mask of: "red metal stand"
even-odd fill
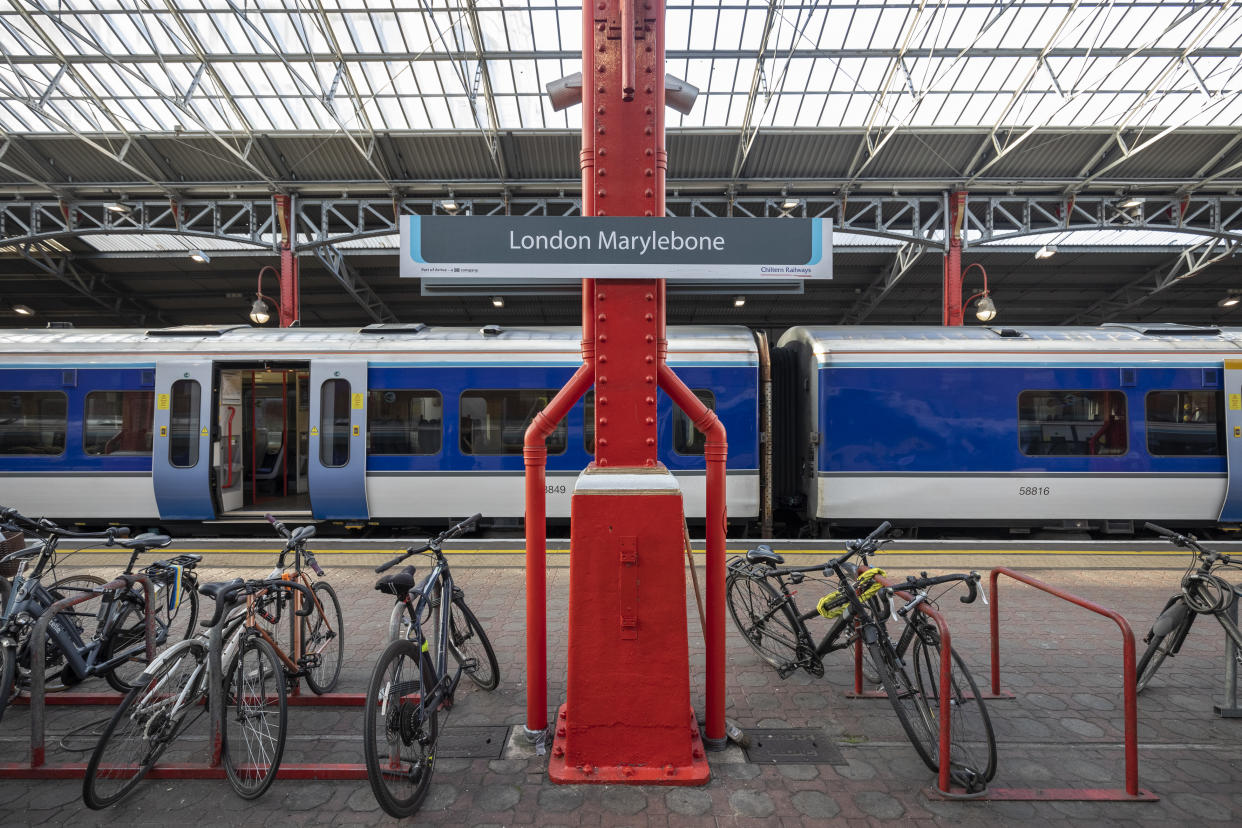
[[[1160,798],[1148,790],[1138,788],[1137,711],[1135,677],[1135,646],[1133,633],[1128,623],[1120,614],[1006,567],[996,567],[989,574],[991,650],[991,688],[993,695],[1000,692],[999,617],[998,579],[1002,574],[1114,621],[1121,630],[1123,639],[1123,683],[1125,754],[1125,789],[989,789],[983,798],[1001,800],[1072,800],[1113,801],[1156,801]]]

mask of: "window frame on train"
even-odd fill
[[[154,389],[99,389],[88,392],[83,398],[82,437],[83,454],[90,457],[120,456],[149,457],[153,452],[154,434],[153,427],[155,404]],[[145,449],[122,449],[118,447],[109,449],[109,445],[125,436],[131,440],[144,437]],[[92,442],[92,432],[114,432],[109,438]],[[93,403],[101,398],[111,407],[107,410],[93,409]],[[126,416],[127,409],[142,409],[142,414]],[[115,429],[107,423],[116,422]]]
[[[1128,401],[1125,392],[1119,389],[1026,389],[1018,393],[1017,420],[1019,449],[1025,457],[1073,457],[1116,458],[1124,456],[1130,452]],[[1041,419],[1024,417],[1026,410],[1037,413],[1037,401],[1027,402],[1029,395],[1044,395],[1046,413],[1055,413],[1060,416]],[[1082,450],[1059,452],[1034,452],[1029,449],[1036,445],[1054,446],[1062,443],[1067,447],[1082,445]],[[1098,419],[1073,415],[1081,412],[1074,410],[1084,400],[1093,405]],[[1113,451],[1108,439],[1120,435],[1124,440],[1120,451]],[[1089,450],[1093,444],[1099,445],[1102,440],[1110,449],[1103,452]],[[1110,422],[1119,420],[1120,426],[1109,429]]]
[[[1223,457],[1226,453],[1226,432],[1224,391],[1219,389],[1189,388],[1152,389],[1144,395],[1144,410],[1146,437],[1146,446],[1148,453],[1154,457]],[[1212,406],[1205,408],[1195,408],[1193,400],[1189,400],[1190,418],[1194,417],[1196,411],[1208,411],[1215,416],[1215,452],[1175,452],[1163,451],[1153,448],[1153,436],[1159,429],[1152,428],[1154,423],[1163,426],[1175,425],[1182,422],[1201,423],[1211,423],[1211,420],[1161,420],[1153,419],[1153,396],[1170,394],[1180,395],[1173,407],[1176,412],[1180,412],[1185,407],[1180,397],[1213,396]]]
[[[12,390],[0,393],[0,399],[7,399],[9,409],[15,408],[20,411],[16,428],[9,428],[16,424],[6,423],[0,427],[0,456],[49,458],[64,456],[67,449],[68,415],[68,393],[57,390]],[[10,450],[8,434],[28,431],[38,433],[40,444],[48,442],[59,451]],[[50,398],[59,398],[61,409],[58,422],[54,411],[49,415],[43,410]],[[32,413],[27,415],[27,397],[32,402]],[[26,449],[32,446],[18,445],[14,449]],[[49,434],[53,438],[49,441],[44,440]],[[40,402],[37,397],[47,398]]]
[[[458,398],[458,447],[462,456],[497,457],[523,455],[525,431],[534,418],[558,392],[558,388],[473,388],[461,391]],[[489,445],[495,441],[499,450],[477,451],[475,445],[475,416],[467,411],[468,403],[473,403],[475,398],[484,398],[484,411],[489,411],[486,400],[490,397],[504,408],[496,434],[499,439],[494,440],[489,436],[486,441]],[[567,418],[563,418],[546,440],[548,456],[565,454],[568,448],[568,429]],[[516,405],[524,418],[519,426],[516,418],[509,417],[508,408],[503,406],[506,397],[501,395],[516,395]],[[490,435],[497,429],[495,425],[485,422],[484,435]],[[484,421],[492,416],[485,412]],[[467,434],[471,442],[467,446]]]
[[[370,388],[367,410],[367,452],[369,456],[422,457],[439,455],[443,451],[444,423],[444,397],[438,389],[428,389]],[[380,450],[375,449],[377,437],[385,436],[385,432],[392,432],[413,449],[404,451]],[[424,414],[428,409],[427,401],[434,401],[430,408],[439,408],[440,415],[438,420],[433,419],[423,420]],[[421,409],[418,423],[410,419],[411,404],[417,402]],[[434,449],[424,450],[424,443],[434,437]],[[402,415],[397,417],[382,416],[387,413]]]

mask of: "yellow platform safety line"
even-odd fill
[[[902,550],[889,547],[880,557],[943,555],[1025,555],[1049,556],[1086,555],[1111,556],[1187,556],[1186,550],[1171,549],[1167,551],[1152,550],[1036,549],[940,549]],[[214,553],[270,555],[280,552],[278,548],[187,547],[176,545],[176,553]],[[393,555],[405,553],[406,548],[348,549],[327,549],[320,547],[315,555]],[[445,555],[525,555],[525,548],[496,549],[471,548],[467,549],[443,549]],[[833,548],[778,550],[782,555],[808,555],[823,556],[832,554]],[[88,553],[111,554],[117,550],[104,547],[75,548],[61,546],[61,551],[68,553]],[[726,554],[744,554],[751,546],[726,549]],[[547,549],[547,555],[568,555],[570,549]],[[694,549],[693,554],[702,556],[707,553],[702,549]]]

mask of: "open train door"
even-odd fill
[[[1227,491],[1218,519],[1222,523],[1242,523],[1242,360],[1225,359],[1223,385],[1225,399],[1225,420],[1227,468]]]
[[[161,361],[156,368],[154,430],[152,460],[153,485],[161,519],[203,520],[216,518],[212,496],[210,476],[210,436],[212,393],[212,363],[208,361]]]
[[[366,442],[367,362],[363,360],[318,359],[311,362],[310,382],[309,485],[313,516],[318,519],[366,519],[369,515],[366,491]]]

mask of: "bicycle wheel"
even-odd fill
[[[324,580],[314,583],[313,589],[319,604],[310,616],[298,619],[302,625],[301,634],[303,657],[310,657],[315,663],[307,668],[306,681],[311,690],[317,694],[329,693],[338,682],[344,656],[343,618],[339,602],[332,586]]]
[[[971,674],[956,650],[951,650],[951,673],[948,689],[950,712],[950,773],[952,778],[972,793],[983,789],[995,774],[997,758],[995,734],[981,693]],[[939,735],[941,692],[941,661],[942,653],[938,631],[928,628],[921,631],[914,643],[912,655],[917,686],[937,724],[936,760],[939,769]]]
[[[77,574],[56,580],[48,589],[56,600],[65,598],[78,597],[87,593],[93,593],[97,587],[102,586],[105,582],[101,577],[89,574]],[[61,613],[62,619],[69,619],[77,630],[83,642],[88,643],[95,638],[98,630],[99,612],[99,604],[87,602],[68,609]]]
[[[182,651],[172,654],[155,668],[154,672],[144,677],[141,685],[132,689],[114,713],[92,754],[83,782],[83,798],[88,807],[98,810],[115,803],[127,794],[147,773],[161,754],[176,738],[189,710],[196,704],[205,684],[202,677],[205,670],[206,648],[200,641],[184,643]]]
[[[234,790],[244,799],[256,799],[269,788],[277,775],[285,743],[287,719],[287,699],[284,669],[271,645],[259,636],[244,634],[239,653],[227,673],[224,685],[222,762]]]
[[[800,644],[798,622],[788,604],[776,591],[763,580],[735,573],[729,575],[726,583],[728,606],[735,625],[749,645],[769,664],[783,673],[797,667],[808,654]]]
[[[448,648],[457,662],[462,665],[465,673],[476,685],[485,690],[493,690],[498,686],[500,678],[498,664],[492,645],[475,616],[465,603],[464,598],[456,595],[451,603],[450,626],[450,635],[448,639]]]
[[[156,605],[153,613],[157,638],[162,637],[164,642],[156,644],[156,654],[192,636],[198,615],[199,595],[187,580],[182,580],[177,601],[171,600],[167,585],[154,594]],[[145,594],[140,586],[134,589],[134,601],[127,600],[116,604],[117,619],[110,637],[103,645],[102,659],[107,660],[132,648],[141,646],[145,641]],[[144,649],[106,674],[105,679],[116,691],[125,692],[133,688],[149,662]]]
[[[1154,624],[1148,638],[1148,646],[1136,665],[1136,693],[1144,690],[1164,661],[1188,634],[1188,629],[1194,620],[1195,614],[1189,611],[1179,596],[1171,600]],[[1182,615],[1181,620],[1175,620],[1171,613]],[[1168,630],[1162,634],[1156,632],[1157,628]]]
[[[429,659],[414,641],[399,640],[390,643],[381,655],[373,671],[369,684],[364,717],[364,752],[369,783],[377,800],[386,813],[397,818],[408,817],[418,809],[427,794],[432,776],[438,730],[438,711],[424,708],[421,703],[423,693],[437,682]]]
[[[868,652],[882,684],[902,726],[920,757],[931,770],[939,770],[936,758],[939,729],[935,719],[929,710],[927,700],[886,635],[881,634],[876,641],[868,645]]]

